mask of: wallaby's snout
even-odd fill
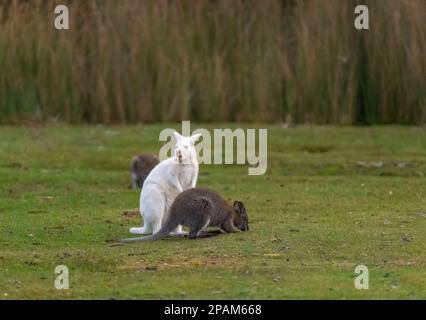
[[[244,219],[243,217],[240,225],[239,228],[242,231],[249,231],[249,229],[248,220],[244,220]]]
[[[176,156],[178,160],[179,163],[182,164],[183,156],[182,151],[178,149],[176,151]]]

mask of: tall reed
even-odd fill
[[[353,24],[356,0],[217,0],[179,1],[157,0],[103,0],[8,0],[0,2],[0,123],[17,123],[33,119],[44,120],[57,119],[71,123],[125,123],[178,121],[184,119],[199,121],[250,121],[353,124],[360,123],[388,123],[425,124],[426,118],[426,2],[422,0],[366,0],[370,13],[370,31],[356,31]],[[53,26],[55,5],[66,3],[70,9],[70,31],[58,31]]]

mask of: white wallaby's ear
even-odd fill
[[[196,134],[190,137],[190,139],[191,143],[194,144],[196,143],[194,142],[197,142],[202,135],[203,134]]]
[[[178,132],[174,131],[174,135],[176,139],[176,142],[179,142],[180,141],[182,137]]]

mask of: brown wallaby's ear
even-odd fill
[[[238,208],[238,201],[234,201],[233,208],[236,209]]]
[[[241,214],[243,212],[244,204],[243,206],[242,202],[238,201],[235,201],[233,205],[234,210],[235,210]]]

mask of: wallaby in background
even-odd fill
[[[131,162],[131,174],[130,172],[132,183],[132,188],[142,188],[144,182],[149,174],[156,165],[160,162],[157,156],[149,154],[141,154],[143,155],[138,155],[133,158]]]
[[[197,134],[190,137],[186,137],[182,136],[175,131],[176,144],[173,156],[159,163],[149,174],[144,182],[140,197],[140,213],[143,218],[144,223],[143,227],[131,228],[129,232],[137,234],[153,234],[158,232],[161,228],[164,219],[176,197],[183,191],[196,186],[199,168],[196,152],[194,144],[202,134]],[[174,233],[182,234],[182,226],[177,225]]]
[[[207,227],[218,227],[228,233],[234,232],[236,227],[243,231],[249,231],[247,212],[242,202],[236,200],[232,208],[220,195],[215,192],[206,189],[196,188],[191,188],[179,194],[176,198],[171,207],[167,218],[159,232],[147,237],[131,238],[121,240],[124,242],[128,242],[152,240],[158,240],[170,234],[177,226],[181,225],[189,227],[189,238],[192,239],[199,237],[201,231]]]

